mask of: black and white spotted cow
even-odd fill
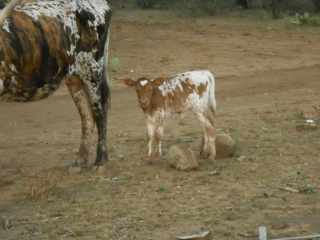
[[[0,14],[0,21],[4,20],[0,30],[0,100],[25,102],[34,101],[48,97],[63,83],[67,85],[80,114],[82,122],[82,136],[80,148],[77,157],[72,166],[86,167],[88,163],[90,142],[94,125],[97,125],[98,141],[96,159],[94,164],[97,168],[104,165],[108,159],[106,145],[107,123],[107,112],[109,104],[110,92],[108,76],[108,56],[109,26],[111,18],[111,10],[106,0],[58,0],[56,1],[43,1],[35,3],[25,3],[17,5],[11,13]]]

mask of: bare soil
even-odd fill
[[[111,27],[110,58],[120,58],[120,66],[109,73],[112,80],[112,104],[108,122],[108,146],[110,159],[106,173],[94,173],[89,170],[81,174],[65,175],[66,170],[75,157],[80,141],[80,118],[65,86],[46,100],[26,104],[0,102],[0,215],[2,224],[0,239],[174,239],[178,236],[194,234],[200,231],[211,230],[215,239],[257,239],[259,226],[266,226],[269,238],[310,235],[320,233],[319,201],[320,161],[320,128],[297,131],[295,126],[300,120],[300,108],[305,105],[319,105],[320,89],[320,28],[310,26],[292,27],[287,20],[274,21],[265,16],[193,18],[184,18],[173,12],[118,10],[114,15]],[[179,125],[179,116],[172,115],[166,127],[163,146],[164,156],[162,161],[150,166],[145,163],[147,150],[145,121],[136,99],[135,92],[124,85],[121,80],[126,77],[163,76],[196,69],[208,69],[216,76],[216,95],[218,106],[216,121],[217,131],[227,132],[237,141],[237,155],[231,158],[211,161],[199,157],[198,150],[202,132],[194,115],[188,114],[184,120],[184,125]],[[171,146],[178,143],[184,143],[191,147],[197,155],[200,166],[197,171],[181,172],[168,167],[165,154]],[[91,163],[94,159],[96,136],[93,137]],[[314,118],[316,124],[320,126],[320,121]],[[219,174],[209,175],[216,170]]]

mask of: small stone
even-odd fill
[[[82,168],[78,167],[72,167],[72,166],[68,169],[67,174],[73,175],[75,174],[79,174],[83,173],[83,172]]]
[[[310,130],[314,130],[318,128],[318,126],[314,123],[310,123],[306,122],[304,123],[300,123],[296,124],[296,129],[297,131]]]
[[[98,174],[102,174],[107,173],[107,168],[104,166],[93,166],[92,172]]]
[[[218,171],[214,171],[207,173],[211,176],[216,176],[220,175],[220,172]]]
[[[203,231],[205,232],[200,232],[200,233],[188,236],[180,236],[176,238],[179,240],[211,240],[213,238],[212,233],[211,231]]]
[[[235,214],[231,213],[229,213],[226,218],[226,220],[231,221],[235,220],[236,218]]]
[[[273,222],[272,229],[277,230],[288,228],[288,223],[284,222],[275,222],[274,224]]]
[[[243,155],[239,157],[236,159],[239,161],[241,161],[245,159],[247,157]]]
[[[171,147],[168,153],[168,158],[167,156],[169,166],[176,168],[177,170],[184,171],[189,171],[198,168],[198,163],[196,158],[192,150],[186,146],[182,144],[178,144]]]
[[[8,230],[13,227],[12,221],[9,219],[5,219],[4,221],[3,219],[2,225],[3,229]]]

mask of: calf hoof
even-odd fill
[[[203,151],[201,154],[202,157],[205,158],[209,158],[209,152],[207,151]]]
[[[99,174],[103,174],[107,172],[107,168],[104,166],[95,166],[94,164],[92,171],[94,173]]]
[[[70,166],[68,169],[66,174],[75,175],[75,174],[79,174],[83,173],[83,169],[81,167],[77,166],[78,167]]]
[[[216,157],[216,155],[214,154],[210,154],[209,157],[210,160],[214,161]]]
[[[153,161],[153,159],[152,158],[148,158],[146,161],[147,165],[152,165]]]

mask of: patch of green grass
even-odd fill
[[[120,62],[119,58],[112,58],[109,62],[109,70],[112,71],[116,71],[116,70],[119,66]]]
[[[177,136],[177,138],[176,136],[174,140],[175,144],[182,143],[183,141],[183,139],[179,136]]]
[[[167,55],[166,55],[162,57],[160,61],[162,63],[167,63],[171,61],[172,59]]]
[[[159,185],[156,189],[157,192],[165,192],[170,190],[170,187],[167,185]]]

